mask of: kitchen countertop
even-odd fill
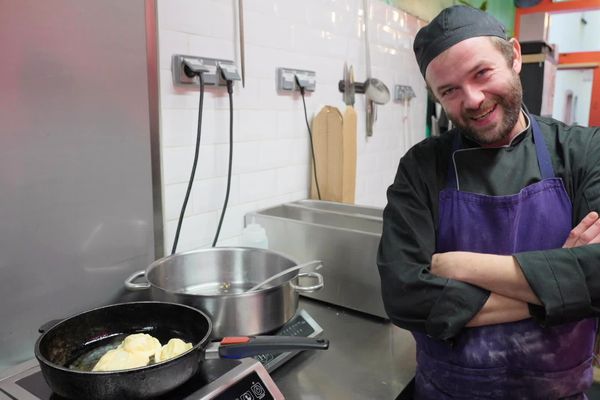
[[[280,367],[271,374],[277,385],[288,400],[297,400],[338,399],[342,400],[359,399],[394,400],[413,377],[416,368],[415,355],[415,342],[410,332],[397,327],[388,321],[321,302],[301,297],[299,307],[307,311],[323,329],[322,337],[330,340],[330,349],[323,351],[304,351]]]

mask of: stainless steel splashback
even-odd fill
[[[42,323],[119,299],[124,278],[134,271],[144,268],[155,259],[155,245],[162,251],[162,239],[155,241],[155,230],[162,233],[160,190],[153,192],[151,140],[157,138],[158,121],[156,43],[152,26],[155,13],[155,1],[133,0],[21,0],[0,2],[0,152],[0,344],[0,370],[32,357],[38,328]]]

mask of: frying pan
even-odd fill
[[[225,338],[220,342],[209,342],[213,322],[201,311],[182,304],[149,301],[117,304],[98,308],[64,319],[44,332],[35,343],[35,354],[46,382],[57,395],[72,399],[139,399],[159,396],[181,385],[197,372],[200,364],[206,358],[241,358],[263,353],[307,349],[328,349],[328,340],[294,337],[268,336]],[[164,345],[170,338],[179,338],[193,344],[193,348],[187,352],[166,361],[138,368],[107,372],[91,372],[92,368],[100,357],[108,350],[116,347],[128,334],[146,333],[155,337]]]

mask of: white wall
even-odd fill
[[[593,78],[593,69],[564,69],[557,71],[554,98],[553,112],[552,116],[557,119],[566,123],[572,123],[588,127]],[[567,92],[571,92],[573,96],[577,98],[572,121],[565,121],[565,104],[567,96]]]
[[[426,21],[429,21],[436,17],[442,9],[458,3],[456,0],[429,0],[425,1],[403,0],[393,0],[392,4],[399,8],[408,12]]]
[[[275,78],[277,66],[317,71],[317,90],[306,97],[309,119],[324,105],[333,105],[343,110],[345,106],[336,85],[342,77],[344,60],[354,67],[356,80],[365,80],[366,72],[362,0],[248,0],[244,2],[246,62],[246,86],[236,83],[234,94],[234,155],[231,197],[218,245],[237,244],[243,225],[243,216],[249,211],[308,197],[310,164],[308,140],[301,99],[298,95],[277,95]],[[239,66],[236,1],[208,0],[158,0],[161,97],[161,141],[165,235],[165,251],[170,252],[193,158],[199,91],[176,88],[172,83],[170,64],[172,54],[185,54],[235,60]],[[411,85],[418,96],[411,101],[407,120],[403,123],[404,105],[392,102],[379,108],[374,137],[366,138],[364,123],[364,97],[358,94],[355,107],[359,116],[356,203],[384,207],[386,188],[392,183],[399,159],[409,147],[425,137],[426,90],[412,51],[413,38],[423,22],[378,0],[369,0],[369,34],[373,76],[384,81],[392,91],[395,84]],[[224,89],[210,89],[205,95],[200,157],[193,191],[184,220],[178,251],[211,246],[225,194],[228,146],[228,99]]]
[[[556,44],[559,53],[581,52],[594,51],[600,51],[600,40],[597,39],[600,37],[600,10],[594,10],[596,11],[580,12],[556,13],[550,14],[550,22],[548,39],[549,43]],[[587,23],[582,23],[583,18]]]

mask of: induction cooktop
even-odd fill
[[[262,354],[253,358],[238,360],[221,359],[217,360],[204,360],[201,364],[198,373],[181,386],[163,396],[154,399],[160,400],[170,399],[175,400],[183,399],[190,400],[209,399],[222,400],[276,400],[284,398],[269,374],[278,367],[300,352],[291,352]],[[34,359],[15,367],[12,375],[0,381],[0,400],[63,400],[63,398],[53,393],[43,377],[37,360]],[[296,315],[274,334],[278,335],[312,337],[318,336],[323,330],[311,316],[304,310],[299,310]]]

